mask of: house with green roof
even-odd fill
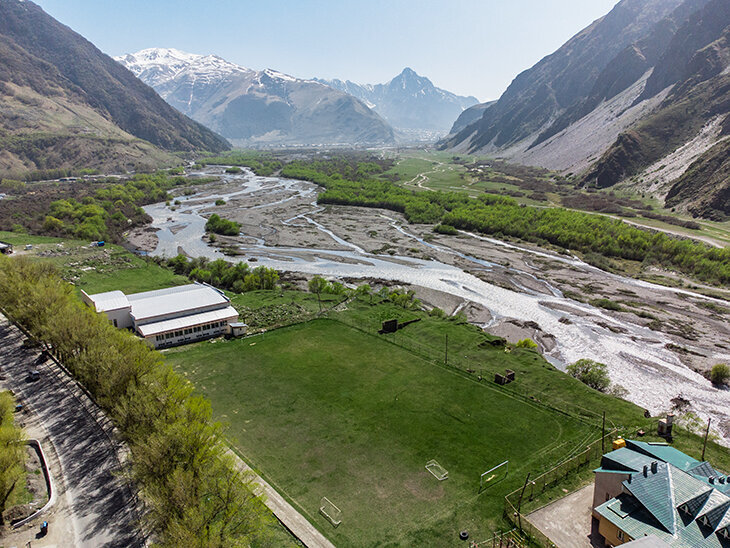
[[[730,548],[730,485],[727,478],[706,462],[700,462],[666,444],[626,440],[626,446],[604,455],[600,466],[595,472],[593,515],[598,521],[598,533],[604,537],[607,546],[616,546],[637,539],[652,536],[672,547],[711,548]]]

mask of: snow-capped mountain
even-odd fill
[[[250,69],[244,68],[229,62],[215,55],[206,55],[192,54],[171,48],[148,48],[136,53],[114,58],[124,65],[138,77],[153,87],[161,85],[168,81],[185,74],[196,77],[208,83],[218,82],[233,74],[250,72]]]
[[[221,134],[238,146],[261,144],[380,144],[393,142],[393,130],[383,119],[356,98],[315,81],[299,79],[271,69],[256,71],[229,62],[217,56],[192,54],[173,49],[153,48],[115,58],[146,83],[151,86],[172,106]]]
[[[410,68],[405,68],[400,74],[385,84],[369,85],[361,85],[350,81],[332,80],[316,80],[339,90],[350,94],[360,99],[382,116],[396,128],[403,130],[425,130],[447,132],[462,111],[478,103],[476,97],[463,97],[437,87],[427,78],[419,75]]]

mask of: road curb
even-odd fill
[[[47,489],[49,494],[49,499],[45,505],[29,516],[18,522],[12,525],[12,529],[17,529],[35,519],[48,510],[56,501],[56,491],[50,469],[47,463],[46,457],[39,440],[35,439],[28,439],[25,444],[32,446],[35,446],[40,458],[43,472],[46,482]]]

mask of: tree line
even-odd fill
[[[251,477],[238,472],[224,444],[221,425],[213,421],[210,403],[202,397],[193,393],[193,386],[164,364],[160,354],[126,331],[113,328],[103,314],[97,314],[77,300],[71,286],[60,279],[52,265],[25,259],[0,257],[0,307],[54,353],[87,389],[116,425],[131,451],[131,478],[140,490],[147,505],[146,520],[159,546],[236,547],[267,544],[265,529],[269,519],[261,500],[251,490]]]
[[[22,486],[25,480],[25,455],[24,436],[22,431],[15,423],[15,403],[10,391],[0,392],[0,527],[4,524],[3,515],[11,496],[16,489]]]
[[[171,269],[177,274],[186,276],[193,280],[210,284],[218,288],[240,293],[256,290],[268,290],[275,289],[279,281],[279,273],[275,269],[261,266],[252,269],[247,263],[241,262],[233,264],[222,259],[211,261],[204,256],[189,260],[185,255],[180,254],[173,258],[161,261],[162,265]]]
[[[612,218],[559,208],[541,208],[521,205],[511,197],[485,194],[473,199],[462,193],[409,190],[387,181],[367,177],[377,172],[366,163],[357,180],[346,179],[336,170],[337,162],[330,163],[328,169],[322,167],[325,161],[307,163],[299,161],[289,164],[281,170],[284,176],[308,180],[325,188],[318,198],[319,203],[382,208],[400,212],[412,223],[436,224],[440,233],[453,233],[455,229],[474,231],[499,237],[508,236],[543,245],[548,244],[588,255],[594,253],[607,257],[660,265],[707,282],[723,285],[730,283],[730,249],[718,249],[702,243],[636,227]]]

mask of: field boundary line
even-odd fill
[[[237,469],[246,474],[251,476],[251,482],[255,483],[264,496],[263,502],[281,523],[301,542],[309,548],[335,548],[334,544],[325,537],[308,519],[289,502],[268,482],[255,471],[237,453],[233,448],[229,447],[226,451],[233,457]]]
[[[536,409],[546,410],[558,413],[577,421],[587,426],[594,427],[598,425],[589,421],[587,417],[583,417],[575,413],[570,412],[532,398],[526,395],[514,391],[502,390],[491,383],[488,379],[483,382],[476,379],[467,372],[458,367],[444,363],[423,351],[419,351],[406,345],[390,339],[386,337],[382,338],[359,326],[350,323],[340,318],[328,316],[321,318],[314,318],[308,321],[313,321],[317,319],[327,319],[337,322],[367,335],[389,343],[418,356],[431,365],[456,375],[475,384],[502,395],[527,404]]]

